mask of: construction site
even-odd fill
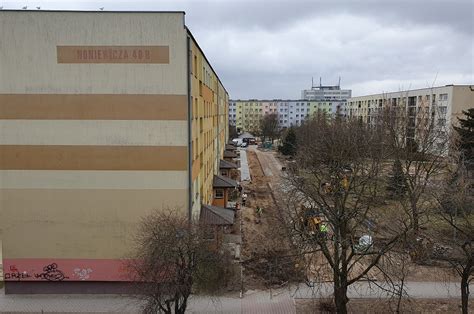
[[[293,245],[285,233],[281,212],[288,201],[284,183],[286,167],[291,166],[292,161],[274,151],[253,146],[247,149],[247,156],[251,177],[250,182],[241,182],[246,199],[245,203],[238,215],[241,222],[242,240],[243,290],[265,289],[287,289],[298,295],[299,290],[306,290],[306,295],[302,294],[301,298],[295,297],[297,311],[303,313],[315,313],[315,308],[323,308],[328,296],[318,284],[331,283],[333,274],[330,266],[320,251],[306,256],[306,261],[301,261],[301,256],[296,256]],[[419,262],[410,258],[409,252],[397,252],[391,254],[390,261],[398,266],[403,264],[406,275],[403,279],[410,284],[420,285],[437,295],[438,286],[459,280],[456,274],[447,264],[432,262]],[[433,300],[433,296],[408,298],[403,300],[404,308],[412,308],[413,312],[452,312],[458,308],[458,300],[444,297],[440,294]],[[367,312],[376,308],[380,311],[390,311],[390,298],[381,296],[368,298],[361,292],[359,296],[351,298],[350,309],[355,312]],[[384,204],[384,224],[380,224],[375,227],[382,230],[390,223],[391,217],[390,204]],[[368,275],[372,281],[381,283],[385,280],[384,274],[373,268]],[[364,268],[367,261],[359,260],[359,267],[355,267],[354,272]],[[317,225],[323,221],[312,218],[310,223]],[[302,264],[310,262],[312,266],[305,268]],[[383,241],[379,237],[370,241]],[[305,288],[299,286],[306,281]],[[314,229],[319,231],[319,225]]]

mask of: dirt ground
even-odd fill
[[[403,301],[401,313],[405,313],[460,313],[461,302],[457,299],[411,299]],[[353,299],[349,301],[348,308],[348,313],[395,313],[396,303],[385,300],[371,299]],[[332,307],[328,301],[324,301],[313,299],[296,299],[296,312],[301,314],[320,313],[336,313],[331,311]],[[470,312],[474,310],[474,305],[471,301],[469,308]]]
[[[402,264],[401,260],[405,261],[407,275],[405,280],[414,281],[426,282],[437,281],[460,281],[459,277],[448,264],[443,266],[441,263],[433,263],[433,265],[421,265],[412,262],[408,254],[401,253],[391,259],[400,266]],[[332,272],[323,255],[318,253],[312,256],[312,277],[317,277],[317,280],[326,281],[331,280]],[[397,216],[402,209],[398,206],[399,204],[394,201],[387,200],[387,201],[379,205],[378,210],[379,214],[384,216],[382,220],[381,228],[385,227],[384,222],[389,226],[392,215]],[[275,154],[276,159],[283,165],[288,167],[288,159],[285,158],[278,154]],[[381,276],[374,271],[369,272],[370,277],[375,279],[381,277]],[[260,156],[263,155],[270,153],[261,153]],[[266,160],[261,158],[263,162]]]
[[[289,255],[290,246],[286,238],[279,232],[280,228],[279,222],[274,218],[278,216],[279,207],[272,194],[271,186],[279,182],[280,178],[278,171],[281,171],[281,167],[278,169],[277,165],[272,165],[272,170],[264,169],[268,175],[271,171],[272,176],[266,176],[255,150],[248,149],[247,152],[247,157],[251,175],[251,182],[242,185],[248,196],[246,206],[242,206],[241,214],[242,220],[242,238],[243,242],[242,255],[244,261],[244,289],[261,289],[280,285],[284,285],[294,269],[294,263],[283,257]],[[257,206],[263,209],[260,218],[256,210]],[[263,167],[268,167],[273,162],[265,162]]]
[[[282,228],[278,218],[278,212],[282,206],[281,196],[278,188],[282,182],[281,176],[282,174],[281,167],[286,162],[274,152],[248,149],[247,155],[252,181],[242,186],[248,195],[246,206],[239,213],[243,221],[242,231],[243,239],[242,256],[244,261],[252,261],[244,264],[244,289],[262,289],[280,283],[284,284],[283,278],[278,282],[269,282],[268,278],[261,278],[268,276],[270,272],[274,271],[269,261],[276,252],[282,255],[288,255],[291,246],[286,238],[279,232]],[[455,273],[448,267],[418,265],[411,262],[408,254],[402,254],[398,258],[407,261],[408,274],[406,280],[415,281],[460,281]],[[317,281],[331,281],[332,273],[323,256],[315,256],[313,258],[311,271],[313,279]],[[256,206],[263,208],[262,218],[257,217]],[[371,272],[371,278],[378,278],[378,274]],[[295,260],[286,262],[291,263],[295,264]]]

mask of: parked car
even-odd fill
[[[235,143],[237,147],[241,146],[243,142],[243,140],[239,138],[236,138],[231,141]]]
[[[241,147],[246,148],[244,147],[248,147],[248,143],[247,142],[243,142],[241,145]]]

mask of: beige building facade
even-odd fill
[[[373,117],[383,108],[388,106],[425,107],[430,107],[437,114],[437,118],[441,119],[440,124],[449,126],[457,121],[456,117],[462,117],[462,111],[474,107],[474,85],[448,85],[437,87],[385,93],[348,98],[346,111],[348,117],[357,117],[369,123]]]
[[[190,217],[198,217],[201,204],[212,204],[212,176],[218,173],[218,165],[223,153],[228,130],[227,117],[228,94],[185,24],[185,12],[76,12],[42,11],[0,11],[0,171],[0,227],[3,245],[3,266],[7,292],[75,292],[81,284],[81,292],[103,292],[114,291],[128,280],[122,263],[130,254],[133,234],[139,220],[155,209],[177,208]]]
[[[370,124],[376,123],[379,115],[385,108],[402,108],[403,112],[406,112],[407,124],[404,134],[400,135],[404,137],[405,145],[409,145],[408,142],[419,144],[420,138],[426,138],[420,135],[425,134],[429,126],[434,128],[438,133],[432,133],[436,138],[431,144],[425,144],[430,146],[429,150],[435,154],[444,155],[448,153],[449,147],[447,139],[449,134],[452,130],[452,126],[458,124],[458,120],[468,108],[474,108],[474,86],[470,85],[447,85],[437,87],[411,90],[355,97],[348,99],[346,111],[348,116],[355,118]]]

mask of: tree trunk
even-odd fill
[[[462,312],[463,314],[467,314],[468,312],[469,291],[469,281],[470,271],[471,267],[468,266],[463,269],[461,283],[461,294],[462,308]]]
[[[411,204],[412,210],[412,225],[413,231],[417,234],[419,230],[419,216],[418,209],[415,201],[415,203],[412,202],[412,206]]]
[[[345,284],[341,284],[339,287],[334,286],[334,297],[335,301],[336,311],[339,314],[346,314],[347,312],[347,304],[349,300],[347,297],[347,287]]]

